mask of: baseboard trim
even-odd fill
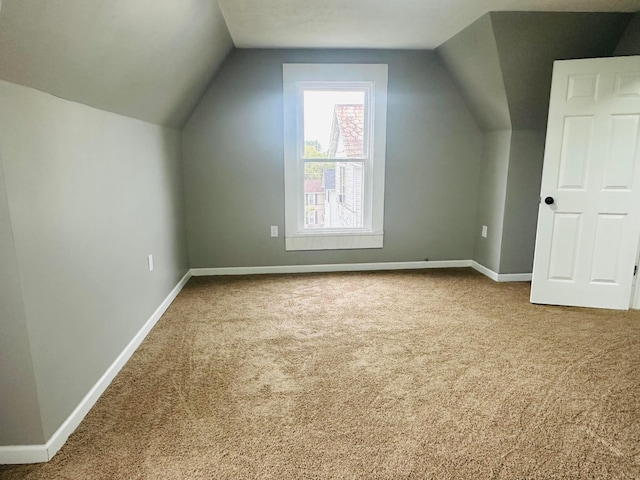
[[[0,465],[5,464],[19,464],[40,463],[50,461],[46,444],[44,445],[32,445],[10,446],[0,446]]]
[[[41,445],[7,446],[0,447],[0,464],[16,464],[37,463],[49,461],[56,454],[79,425],[87,414],[143,341],[183,288],[191,276],[192,272],[188,271],[173,289],[106,371],[62,424],[45,444]]]
[[[530,281],[532,275],[528,273],[514,274],[499,274],[473,260],[453,260],[449,261],[426,261],[404,262],[363,263],[349,264],[327,264],[271,266],[245,267],[197,268],[191,269],[191,276],[203,276],[244,275],[274,274],[301,273],[341,272],[358,271],[395,270],[441,268],[453,268],[470,267],[497,282]]]
[[[517,274],[499,274],[497,282],[524,282],[532,280],[532,273],[521,273]]]
[[[340,272],[361,271],[399,270],[414,269],[445,268],[468,267],[472,265],[470,260],[454,260],[450,261],[427,261],[405,262],[364,263],[346,264],[328,264],[306,265],[267,266],[249,267],[198,268],[191,269],[191,276],[197,276],[245,275],[268,274],[305,273]]]
[[[495,272],[481,264],[475,261],[472,261],[470,266],[475,270],[483,274],[488,277],[497,282],[510,282],[531,281],[532,277],[532,273],[506,274],[499,274]]]

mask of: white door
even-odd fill
[[[622,309],[629,309],[640,233],[640,56],[597,59],[558,61],[554,65],[541,191],[531,295],[531,302],[536,303]]]

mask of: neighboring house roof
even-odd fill
[[[335,169],[327,169],[323,171],[323,176],[322,183],[324,187],[325,190],[331,190],[335,189]]]
[[[304,193],[323,193],[324,189],[322,185],[322,180],[320,179],[314,179],[310,180],[304,180]]]
[[[337,153],[342,158],[357,158],[363,156],[364,120],[364,105],[360,104],[340,104],[335,106],[330,141],[328,156],[336,158]]]

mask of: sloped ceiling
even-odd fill
[[[640,55],[640,11],[634,15],[614,52],[614,56],[635,55]]]
[[[507,130],[511,128],[511,120],[507,96],[490,14],[486,14],[472,24],[440,46],[436,51],[443,61],[479,125],[485,131]]]
[[[491,17],[501,65],[503,78],[509,104],[512,125],[514,129],[546,129],[553,67],[553,61],[570,59],[603,57],[612,55],[631,18],[630,14],[600,13],[555,13],[533,12],[491,12]]]
[[[63,98],[154,123],[181,128],[222,61],[233,47],[320,48],[400,48],[433,49],[491,10],[605,11],[640,11],[640,0],[245,0],[95,0],[0,0],[0,79],[38,89]]]
[[[630,21],[633,14],[621,13],[513,12],[490,12],[439,47],[437,51],[447,67],[479,124],[486,131],[510,129],[519,130],[545,130],[546,126],[553,65],[555,60],[609,56],[613,54]]]
[[[0,79],[38,89],[63,98],[161,125],[181,127],[199,99],[219,64],[233,46],[224,20],[215,0],[3,0],[0,12]]]

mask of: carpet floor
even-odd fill
[[[640,311],[627,312],[530,305],[528,283],[496,283],[469,269],[192,278],[60,452],[47,464],[0,467],[1,479],[459,479],[640,478]]]

